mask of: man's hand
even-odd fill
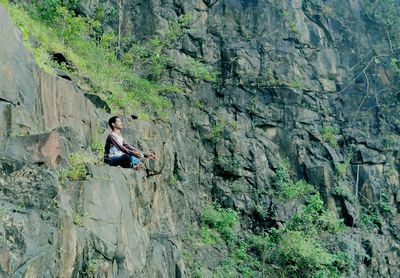
[[[131,151],[134,156],[138,158],[144,157],[143,156],[142,152],[139,151],[139,150],[133,150]]]
[[[147,153],[146,155],[148,159],[153,160],[157,159],[156,158],[156,156],[152,153]]]

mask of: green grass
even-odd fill
[[[64,7],[57,7],[57,13],[51,24],[35,16],[36,11],[21,5],[11,5],[5,0],[1,0],[17,25],[22,30],[25,43],[28,49],[32,52],[39,67],[52,74],[54,63],[50,58],[50,53],[61,53],[70,61],[74,70],[69,73],[79,79],[82,86],[93,93],[97,94],[107,101],[114,113],[140,113],[162,116],[164,111],[170,107],[170,101],[161,94],[165,92],[174,92],[179,90],[170,86],[165,86],[151,82],[138,76],[131,67],[117,57],[114,46],[116,41],[116,36],[112,33],[100,33],[96,31],[101,23],[92,19],[75,15]],[[29,38],[33,38],[39,42],[40,46],[36,48],[31,45]],[[87,85],[84,80],[90,80]]]

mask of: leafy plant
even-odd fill
[[[296,27],[296,22],[290,22],[289,25],[289,29],[291,33],[298,34],[297,25]]]
[[[203,104],[201,100],[198,99],[194,100],[193,105],[193,106],[198,109],[202,109],[203,108]]]
[[[380,226],[383,221],[382,217],[379,213],[377,209],[371,205],[367,205],[369,206],[365,206],[361,207],[362,211],[360,216],[361,222],[367,229],[371,230],[375,228]]]
[[[104,154],[104,143],[99,141],[96,141],[90,145],[90,150],[91,148],[92,156],[95,158],[93,159],[95,163],[99,163],[103,162]]]
[[[93,158],[89,153],[83,152],[78,152],[71,154],[68,160],[68,165],[66,170],[65,171],[65,175],[69,180],[74,181],[82,180],[86,179],[88,173],[86,164],[89,163],[93,163]]]
[[[225,209],[218,206],[209,206],[204,209],[202,216],[202,223],[210,228],[214,229],[219,232],[221,236],[227,244],[233,244],[236,239],[236,234],[235,230],[238,223],[238,216],[237,212],[229,208]]]
[[[332,7],[326,4],[319,7],[321,8],[321,12],[327,17],[330,18],[328,17],[333,17],[335,15]]]
[[[169,177],[167,183],[172,187],[176,186],[178,181],[176,177],[173,175]]]
[[[215,143],[218,143],[221,139],[223,130],[224,130],[228,123],[227,122],[225,119],[219,119],[217,123],[212,127],[211,134],[209,139]]]
[[[340,183],[333,187],[332,192],[335,195],[340,196],[348,200],[349,201],[353,202],[354,201],[354,197],[352,193],[349,189],[347,185]]]
[[[297,89],[301,89],[303,88],[303,84],[302,84],[301,80],[297,79],[294,79],[294,81],[293,79],[289,85],[292,88]]]
[[[336,138],[336,134],[337,136],[339,132],[338,128],[334,127],[330,125],[323,125],[323,126],[321,130],[321,134],[325,142],[326,142],[335,148],[338,147],[338,142]]]
[[[236,176],[239,176],[239,172],[240,168],[242,168],[241,162],[235,157],[224,157],[220,156],[219,158],[218,156],[217,164],[225,173],[229,173]]]
[[[197,80],[202,80],[214,83],[217,81],[217,75],[210,66],[207,66],[206,64],[199,60],[194,59],[190,57],[188,57],[182,66],[187,74]]]
[[[346,153],[344,162],[342,163],[336,163],[335,165],[336,171],[339,176],[343,176],[346,172],[350,164],[351,160],[353,156],[353,152],[350,150],[349,149]]]
[[[82,213],[83,212],[77,211],[76,211],[73,216],[73,223],[78,226],[83,226],[84,217]]]
[[[300,180],[295,182],[291,179],[290,174],[288,170],[289,166],[287,163],[282,163],[278,165],[278,166],[274,180],[274,184],[278,191],[278,195],[285,200],[289,200],[294,199],[307,194],[311,193],[315,191],[312,185],[308,184],[305,180]]]

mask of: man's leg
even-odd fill
[[[142,161],[134,156],[131,156],[131,162],[132,166],[142,163],[140,162]]]
[[[133,168],[133,169],[138,170],[142,169],[141,168],[141,160],[133,156],[131,156],[131,164]]]
[[[129,168],[132,167],[131,164],[131,155],[127,154],[124,154],[124,155],[117,157],[112,158],[109,164],[111,166],[120,166],[125,168]]]

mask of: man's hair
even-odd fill
[[[108,122],[109,126],[112,130],[114,129],[112,125],[112,124],[116,122],[116,120],[120,117],[118,116],[114,116],[110,118]]]

